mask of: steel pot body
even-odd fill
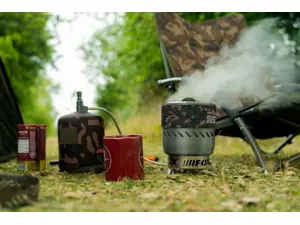
[[[163,105],[161,113],[162,115],[162,130],[163,150],[169,157],[169,168],[192,169],[198,169],[207,166],[209,163],[209,156],[214,153],[215,141],[216,106],[216,105],[209,103],[201,103],[194,101],[180,101],[176,102],[170,102]]]

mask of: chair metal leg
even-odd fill
[[[281,145],[276,149],[272,152],[272,154],[276,154],[280,152],[287,144],[291,144],[293,142],[291,142],[293,138],[297,136],[299,134],[292,134],[290,135],[289,135]]]
[[[237,126],[240,130],[244,137],[251,147],[258,162],[264,173],[268,172],[267,170],[266,161],[265,161],[263,152],[262,152],[257,143],[248,126],[241,115],[239,115],[239,111],[235,109],[225,107],[221,107],[222,109],[227,115]]]
[[[299,159],[300,159],[300,153],[297,153],[299,154],[294,154],[296,155],[292,156],[286,160],[288,163],[294,162],[295,161]]]
[[[255,139],[250,130],[245,122],[242,117],[237,117],[233,120],[237,125],[241,131],[248,143],[251,147],[255,155],[257,160],[262,168],[264,172],[267,172],[266,162],[264,158],[263,152],[258,145],[258,144]],[[292,134],[294,135],[289,135],[285,141],[276,149],[274,154],[275,154],[282,150],[285,146],[291,142],[291,140],[298,134]],[[291,163],[297,160],[300,160],[300,153],[297,153],[289,158],[282,161],[284,161],[290,163]],[[276,170],[279,170],[284,165],[281,163],[277,166]]]
[[[234,121],[237,125],[245,137],[247,141],[251,147],[255,155],[258,162],[262,168],[264,172],[268,172],[267,171],[266,163],[264,158],[263,153],[259,147],[257,142],[256,141],[250,130],[245,122],[242,117],[236,117],[234,120]]]
[[[278,166],[277,170],[284,168],[285,163],[288,163],[288,165],[295,161],[300,159],[300,153],[298,153],[288,158],[282,160],[282,163]]]

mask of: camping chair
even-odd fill
[[[171,94],[176,93],[176,88],[175,84],[184,81],[185,76],[192,76],[194,71],[200,70],[204,70],[208,59],[217,55],[223,46],[233,46],[237,41],[240,33],[247,29],[247,24],[243,15],[237,14],[227,16],[197,24],[192,24],[187,22],[175,13],[155,13],[156,26],[159,37],[163,61],[167,78],[156,82],[160,86],[165,86]],[[292,139],[300,133],[300,122],[299,118],[300,108],[300,101],[295,101],[288,98],[283,94],[285,90],[300,92],[300,86],[296,84],[287,84],[283,85],[271,85],[273,94],[263,99],[249,98],[239,98],[239,105],[233,104],[230,108],[217,104],[216,135],[232,137],[240,137],[250,145],[262,170],[267,172],[267,166],[264,152],[261,149],[255,139],[266,139],[278,137],[286,137],[286,140],[276,149],[271,154],[276,154],[282,150],[286,145],[291,143]],[[280,99],[287,105],[276,110],[268,108],[268,102],[275,98]],[[285,159],[288,164],[300,158],[300,153],[289,158]],[[280,169],[283,165],[281,162],[276,169]],[[266,86],[271,84],[265,83]]]

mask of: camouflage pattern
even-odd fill
[[[216,116],[216,105],[207,103],[188,102],[183,102],[172,103],[163,104],[161,110],[161,116],[162,120],[161,123],[163,128],[215,128]]]
[[[58,130],[59,152],[59,167],[61,172],[65,171],[68,172],[100,172],[105,171],[104,155],[103,148],[104,126],[104,122],[102,117],[91,113],[86,112],[82,113],[78,112],[74,112],[76,113],[69,114],[62,117],[58,120]]]
[[[197,71],[204,70],[209,60],[214,56],[219,56],[216,60],[223,61],[228,58],[224,52],[220,57],[220,51],[224,46],[232,47],[238,40],[239,35],[247,29],[247,24],[244,16],[240,14],[236,14],[219,18],[213,20],[205,21],[199,24],[190,24],[176,14],[171,12],[163,12],[159,13],[155,13],[157,28],[158,32],[172,72],[175,77],[191,76]],[[263,97],[260,93],[260,99],[253,93],[246,93],[242,92],[231,94],[228,96],[231,100],[233,108],[243,109],[257,103]],[[274,91],[274,86],[267,74],[262,82],[266,91],[266,98],[270,92]],[[216,115],[218,119],[227,115],[220,108],[216,108]],[[217,61],[212,62],[217,64]],[[216,96],[218,99],[220,96]]]
[[[160,39],[166,51],[169,62],[174,76],[178,76],[189,75],[196,70],[203,70],[209,58],[217,55],[223,46],[231,46],[236,42],[240,32],[244,31],[247,27],[245,19],[242,15],[238,14],[228,16],[213,20],[206,21],[200,24],[190,24],[184,20],[175,13],[165,12],[161,13],[155,13],[158,33],[159,32]]]

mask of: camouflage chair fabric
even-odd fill
[[[169,65],[174,76],[178,77],[187,76],[191,76],[197,70],[203,71],[205,68],[208,60],[212,57],[218,55],[220,50],[225,46],[232,47],[237,41],[240,33],[247,29],[247,24],[243,15],[239,14],[235,14],[203,22],[199,24],[192,24],[187,22],[175,13],[165,12],[163,13],[155,13],[157,28],[162,46],[166,54]],[[256,103],[261,100],[250,94],[247,98],[239,96],[239,92],[232,96],[232,104],[237,106],[240,109],[248,107]],[[221,110],[217,108],[217,117],[222,117],[227,115]],[[265,87],[271,90],[272,86],[269,79],[266,79],[265,83]]]

